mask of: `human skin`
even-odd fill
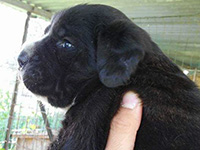
[[[133,150],[136,138],[137,132],[139,128],[141,122],[142,114],[142,108],[141,101],[138,97],[134,92],[128,91],[123,97],[122,104],[118,112],[114,117],[111,123],[109,135],[107,143],[106,148],[105,150]]]

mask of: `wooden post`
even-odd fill
[[[12,99],[10,109],[9,117],[6,131],[6,135],[5,139],[4,148],[6,150],[8,150],[9,146],[10,135],[12,127],[12,124],[14,116],[14,110],[16,103],[16,102],[18,91],[19,84],[18,75],[16,75],[14,90],[12,97]],[[27,12],[27,16],[24,29],[24,33],[22,41],[22,45],[26,40],[28,31],[28,26],[31,15],[31,12]]]
[[[38,101],[41,112],[44,122],[48,135],[51,142],[53,141],[53,134],[50,128],[50,125],[47,117],[45,108],[43,104],[41,103],[43,102]]]
[[[193,81],[196,82],[197,72],[197,68],[195,68],[193,77]]]

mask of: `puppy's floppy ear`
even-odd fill
[[[122,21],[115,21],[113,22],[109,25],[99,32],[97,40],[97,67],[100,79],[103,84],[108,87],[115,87],[122,86],[128,84],[128,82],[131,76],[136,70],[139,62],[143,59],[144,55],[144,51],[141,44],[138,36],[139,34],[139,27],[138,27],[131,22],[130,21],[126,21],[120,20]]]

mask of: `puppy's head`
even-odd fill
[[[49,103],[58,107],[64,107],[72,103],[72,101],[83,88],[94,80],[99,80],[106,86],[112,88],[120,86],[127,85],[131,76],[136,70],[139,63],[144,58],[147,42],[149,41],[148,36],[144,31],[132,23],[126,16],[116,9],[107,6],[99,5],[81,5],[59,12],[53,17],[50,25],[46,29],[43,37],[37,41],[30,44],[23,44],[23,50],[19,56],[18,61],[21,69],[24,84],[29,90],[38,95],[47,96]]]

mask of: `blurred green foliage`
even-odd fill
[[[2,92],[4,91],[0,90],[0,143],[1,141],[0,146],[0,150],[3,150],[3,148],[1,148],[4,140],[5,138],[6,128],[9,115],[9,111],[10,103],[11,99],[10,94],[7,90],[7,92]]]
[[[45,132],[46,130],[43,118],[40,111],[32,110],[31,115],[26,115],[28,114],[21,113],[21,111],[23,108],[20,103],[15,106],[14,116],[12,124],[11,135],[15,129],[16,130],[20,131],[21,134],[25,134],[38,129],[42,131],[40,132]],[[6,92],[0,89],[0,150],[4,150],[3,148],[6,132],[6,131],[9,115],[11,101],[11,98],[12,96],[10,92],[6,91]],[[63,117],[63,114],[55,113],[47,113],[48,119],[49,122],[52,129],[59,129],[61,126],[60,120],[61,121]],[[10,150],[14,149],[15,144],[12,144],[8,147],[10,147]],[[11,139],[12,141],[16,139]]]

